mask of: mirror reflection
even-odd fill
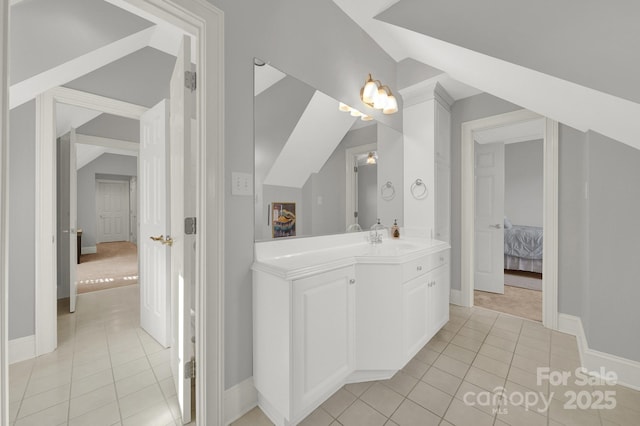
[[[399,168],[385,158],[385,146],[401,143],[402,134],[372,120],[365,120],[339,109],[340,102],[268,64],[256,59],[254,104],[255,166],[255,240],[260,241],[278,238],[328,235],[369,229],[383,213],[386,217],[382,222],[389,226],[399,214],[392,207],[399,204],[394,192],[393,173],[402,173],[400,158]],[[401,188],[401,182],[397,182],[394,187]],[[387,173],[382,181],[381,171]]]

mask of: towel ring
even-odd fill
[[[419,178],[417,178],[415,182],[413,182],[410,188],[411,193],[415,199],[419,200],[427,198],[428,194],[428,190],[426,184]]]
[[[395,189],[392,183],[393,182],[387,181],[386,183],[382,185],[380,190],[381,194],[381,198],[386,201],[391,201],[395,196]]]

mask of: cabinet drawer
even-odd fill
[[[403,282],[407,282],[449,262],[449,251],[445,250],[440,252],[421,257],[403,264]]]

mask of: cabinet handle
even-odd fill
[[[349,280],[349,284],[355,284],[356,280],[352,278],[352,279]]]
[[[417,266],[417,271],[421,271],[422,270],[422,266]]]

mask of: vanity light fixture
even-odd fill
[[[385,114],[392,114],[398,111],[397,101],[391,90],[388,86],[384,85],[378,80],[374,80],[371,74],[369,74],[364,86],[360,89],[360,97],[363,103],[371,108],[380,109]]]
[[[358,117],[363,121],[369,121],[373,120],[373,117],[363,113],[358,110],[347,105],[341,102],[339,102],[339,110],[345,112],[349,112],[351,116]]]
[[[368,156],[366,160],[366,164],[371,165],[377,164],[377,157],[375,153],[376,152],[369,152]]]

